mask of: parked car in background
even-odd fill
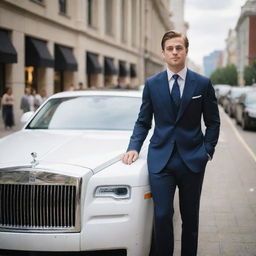
[[[256,91],[255,89],[244,93],[240,96],[236,105],[236,122],[241,125],[244,130],[252,128],[256,128]]]
[[[226,84],[218,84],[214,85],[215,92],[218,103],[221,105],[223,104],[223,100],[225,96],[228,92],[230,90],[231,86]]]
[[[139,91],[143,91],[144,89],[144,84],[143,84],[139,86],[138,89]]]
[[[100,255],[137,256],[148,256],[150,252],[153,226],[153,205],[150,190],[146,160],[147,154],[148,138],[144,143],[139,159],[132,165],[125,165],[120,160],[121,156],[126,150],[141,103],[141,91],[70,91],[54,95],[47,100],[28,121],[22,130],[4,138],[0,139],[0,250],[17,255],[21,250],[26,255],[32,255],[32,252],[85,252],[90,254],[99,251]],[[27,118],[32,113],[25,113],[23,119]]]
[[[233,87],[231,87],[231,88],[224,98],[223,101],[223,107],[226,113],[228,113],[230,117],[234,117],[235,115],[235,106],[237,102],[239,97],[244,93],[252,89],[252,88],[248,86],[244,87],[246,86],[241,87],[235,86]]]

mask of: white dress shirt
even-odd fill
[[[171,93],[173,85],[175,80],[172,76],[175,74],[178,74],[179,76],[178,80],[177,81],[179,85],[180,90],[180,94],[181,98],[184,90],[184,89],[186,77],[187,71],[187,67],[184,67],[181,71],[177,73],[173,73],[172,71],[168,69],[168,66],[167,69],[167,73],[169,85],[170,93]]]

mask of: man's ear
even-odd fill
[[[162,56],[164,60],[165,58],[164,51],[162,49]]]

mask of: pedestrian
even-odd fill
[[[115,87],[115,89],[121,89],[122,88],[121,83],[121,79],[119,78],[118,77],[117,84]]]
[[[141,148],[151,126],[152,117],[154,116],[155,125],[153,135],[150,140],[147,159],[149,178],[154,205],[154,239],[157,256],[173,256],[174,244],[173,224],[172,220],[174,212],[173,202],[176,186],[179,190],[179,198],[182,223],[181,256],[197,256],[198,238],[199,208],[201,191],[207,161],[212,159],[219,135],[220,119],[215,93],[210,80],[188,69],[185,64],[188,51],[189,43],[186,36],[175,31],[169,31],[164,34],[161,44],[163,57],[168,69],[146,80],[139,115],[134,127],[127,151],[122,157],[122,161],[126,164],[130,164],[137,159]],[[201,129],[201,119],[202,115],[206,128],[204,135]]]
[[[47,98],[46,90],[44,89],[45,88],[41,89],[39,94],[35,92],[37,91],[34,89],[33,93],[34,99],[34,111],[38,109]]]
[[[79,82],[78,86],[78,90],[84,90],[84,87],[82,82]]]
[[[45,88],[42,88],[40,91],[41,101],[41,105],[47,98],[47,93]]]
[[[75,89],[74,85],[72,84],[71,84],[68,90],[69,91],[74,91]]]
[[[14,116],[13,112],[14,98],[12,92],[12,88],[7,88],[6,92],[3,96],[1,101],[2,109],[2,115],[6,131],[8,129],[12,129],[12,128],[14,125]]]
[[[31,89],[27,87],[26,89],[25,87],[24,94],[21,99],[21,102],[20,107],[23,111],[23,113],[31,111],[32,106],[31,105]]]
[[[38,94],[36,90],[37,89],[32,89],[32,93],[33,99],[32,98],[31,104],[33,104],[33,111],[36,111],[40,106],[43,102],[43,98],[42,98],[41,94]],[[41,93],[43,92],[39,92]],[[44,93],[43,94],[44,96]]]

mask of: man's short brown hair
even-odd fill
[[[171,31],[167,31],[164,35],[161,42],[162,50],[164,50],[165,44],[166,41],[173,38],[180,37],[184,39],[184,43],[186,48],[190,47],[189,46],[189,42],[187,36],[183,35],[183,34],[173,30],[169,30]]]

